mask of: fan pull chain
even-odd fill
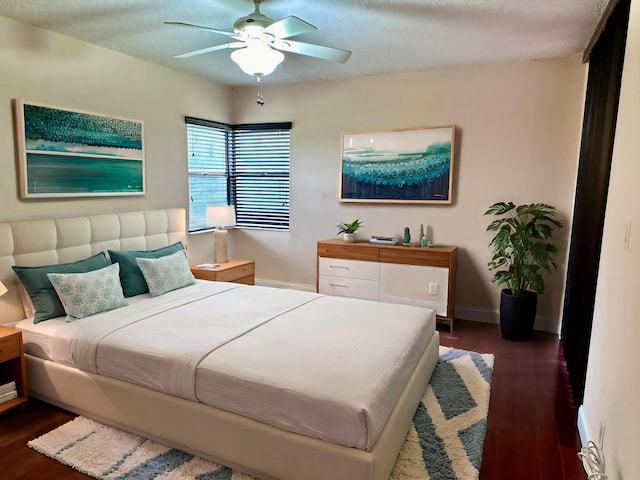
[[[256,74],[256,78],[258,83],[258,94],[256,102],[259,106],[263,106],[264,104],[263,88],[262,81],[262,75],[260,74]]]

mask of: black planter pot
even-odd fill
[[[511,290],[504,288],[501,292],[500,315],[500,321],[502,337],[508,340],[519,341],[525,341],[530,339],[532,335],[535,320],[537,303],[537,293],[527,290],[523,296],[517,296],[511,295]]]

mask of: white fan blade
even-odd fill
[[[164,23],[167,25],[171,25],[178,26],[194,28],[205,30],[211,32],[229,36],[234,38],[238,38],[236,33],[217,29],[209,27],[192,24],[180,22],[165,21]]]
[[[264,29],[262,33],[265,33],[271,35],[276,39],[286,38],[305,33],[311,32],[317,30],[316,27],[295,16],[289,16],[272,24]]]
[[[233,42],[231,43],[214,46],[209,47],[194,51],[187,52],[182,54],[174,55],[174,58],[187,58],[212,52],[220,50],[245,47],[245,43],[241,42]]]
[[[336,62],[343,63],[349,58],[352,52],[347,50],[300,42],[289,40],[280,40],[272,43],[273,48],[289,52]]]

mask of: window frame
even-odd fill
[[[193,233],[211,230],[210,226],[199,224],[192,226],[193,204],[192,186],[199,174],[193,170],[190,163],[192,155],[189,125],[193,125],[212,129],[225,133],[224,164],[224,175],[202,175],[216,178],[225,177],[226,185],[226,203],[209,203],[218,205],[225,204],[236,206],[237,228],[257,229],[271,231],[290,231],[290,134],[292,122],[257,123],[232,125],[186,116],[188,151],[189,207],[188,232]],[[242,196],[255,198],[265,193],[265,202],[243,201]],[[255,151],[251,150],[252,143]]]

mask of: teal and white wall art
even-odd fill
[[[452,192],[455,126],[442,127],[381,132],[346,133],[342,135],[342,159],[340,181],[340,202],[426,203],[452,204]]]
[[[92,196],[141,195],[145,194],[145,166],[143,122],[98,114],[31,103],[16,99],[14,105],[20,194],[22,198]]]

